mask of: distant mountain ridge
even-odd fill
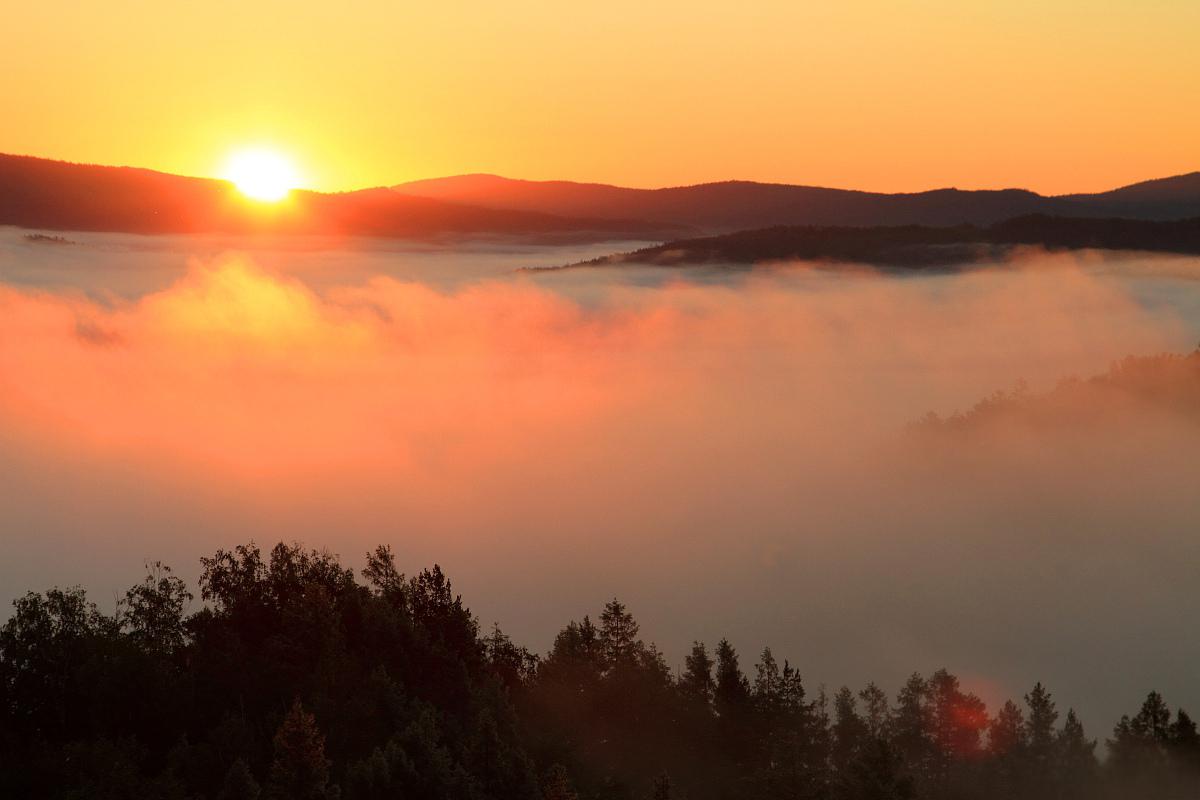
[[[279,205],[249,202],[227,181],[179,176],[138,168],[88,165],[0,154],[0,224],[39,229],[124,232],[146,234],[173,233],[269,233],[347,235],[414,238],[452,234],[473,234],[593,238],[598,240],[622,238],[654,239],[665,236],[664,226],[619,219],[578,219],[543,213],[478,207],[458,202],[401,195],[384,187],[337,194],[297,191]]]
[[[1060,198],[1076,204],[1106,209],[1110,215],[1138,218],[1159,218],[1164,219],[1194,217],[1200,216],[1200,171],[1185,174],[1140,182],[1099,194],[1079,194],[1067,195]]]
[[[1017,216],[1040,214],[1081,217],[1122,217],[1163,220],[1200,216],[1200,172],[1136,184],[1104,193],[1048,196],[1021,189],[979,190],[939,189],[914,193],[891,194],[795,185],[733,181],[657,189],[633,189],[605,185],[562,181],[523,181],[491,175],[468,175],[411,182],[391,187],[402,194],[512,210],[550,212],[597,218],[634,218],[661,224],[683,226],[712,234],[778,225],[831,225],[842,226],[991,224]]]
[[[1047,197],[1023,189],[975,190],[942,189],[908,194],[890,194],[794,185],[733,181],[657,189],[639,189],[564,181],[522,181],[490,175],[465,175],[334,194],[298,190],[279,205],[248,202],[229,182],[173,175],[140,168],[84,165],[31,157],[0,154],[0,224],[51,230],[114,231],[136,233],[273,233],[422,238],[449,235],[488,235],[601,241],[617,239],[666,240],[783,225],[807,225],[847,227],[989,225],[1014,217],[1036,214],[1070,217],[1163,220],[1200,216],[1200,172],[1148,181],[1102,193]]]

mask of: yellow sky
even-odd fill
[[[447,2],[202,2],[42,0],[6,3],[0,68],[0,151],[107,164],[129,164],[194,175],[216,175],[232,149],[268,145],[290,154],[312,189],[347,189],[478,170],[534,179],[562,178],[652,187],[737,177],[891,191],[932,188],[1024,186],[1045,192],[1098,190],[1145,178],[1200,169],[1200,3],[1195,0],[908,0],[867,0],[713,3],[660,0]]]

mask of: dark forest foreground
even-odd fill
[[[266,556],[253,543],[203,559],[199,611],[187,613],[194,599],[185,584],[161,564],[123,597],[113,615],[102,613],[78,588],[27,594],[0,633],[0,796],[39,798],[409,798],[425,800],[624,798],[989,798],[1194,797],[1200,794],[1200,740],[1195,722],[1151,691],[1138,713],[1120,720],[1104,744],[1104,762],[1072,710],[1060,710],[1040,683],[1019,701],[991,711],[945,670],[911,677],[893,699],[875,685],[828,694],[803,685],[799,669],[764,649],[747,675],[730,643],[694,647],[681,671],[673,671],[660,651],[642,641],[634,617],[614,599],[597,619],[568,623],[542,658],[514,644],[498,628],[484,633],[438,567],[405,578],[384,546],[371,553],[360,577],[330,554],[279,543]]]

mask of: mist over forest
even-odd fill
[[[118,3],[6,3],[0,98],[0,800],[1194,800],[1200,797],[1200,490],[1200,338],[1199,3],[928,1],[503,3],[288,2]]]
[[[518,268],[583,260],[587,248],[261,243],[222,239],[71,234],[67,244],[37,243],[10,231],[0,247],[0,461],[8,477],[0,487],[7,552],[0,578],[13,600],[27,590],[82,585],[108,614],[143,562],[165,561],[194,587],[198,554],[249,542],[298,541],[348,558],[386,541],[407,572],[438,562],[465,588],[484,626],[499,620],[518,643],[545,654],[562,624],[619,595],[675,670],[696,639],[713,644],[725,636],[750,659],[766,645],[801,669],[811,689],[877,682],[892,694],[910,674],[946,667],[993,709],[1042,680],[1098,736],[1154,687],[1185,708],[1199,701],[1192,673],[1200,648],[1177,624],[1197,612],[1194,455],[1199,436],[1186,387],[1159,403],[1160,391],[1090,390],[1088,381],[1128,356],[1189,355],[1200,338],[1195,258],[1107,253],[1046,254],[1033,250],[954,274],[899,278],[861,268],[811,270],[802,264],[736,272],[631,268],[528,275]],[[968,413],[996,392],[1047,399],[1045,412]]]
[[[79,588],[26,593],[0,631],[0,788],[9,796],[183,798],[530,798],[820,798],[1050,798],[1193,797],[1200,786],[1200,737],[1195,720],[1154,691],[1113,726],[1103,762],[1074,708],[1063,709],[1042,682],[994,709],[946,668],[910,675],[893,697],[873,681],[858,689],[814,687],[799,667],[764,646],[753,665],[724,637],[712,647],[694,640],[682,669],[672,670],[661,650],[643,640],[635,615],[615,597],[595,616],[567,622],[543,657],[517,644],[496,625],[483,630],[439,566],[404,575],[387,545],[369,552],[360,578],[330,553],[280,543],[265,553],[252,542],[202,558],[198,591],[204,607],[187,614],[195,595],[167,566],[156,562],[106,615]]]

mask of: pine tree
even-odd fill
[[[1176,718],[1169,728],[1169,743],[1172,759],[1177,767],[1194,775],[1200,774],[1200,733],[1198,733],[1197,725],[1184,710],[1180,709],[1176,711]]]
[[[624,605],[615,598],[605,605],[601,615],[600,638],[605,666],[610,669],[619,664],[633,661],[637,651],[639,627]]]
[[[794,715],[804,712],[805,708],[804,704],[806,693],[799,671],[795,668],[785,659],[784,666],[780,678],[780,702],[781,708],[786,714]]]
[[[840,794],[847,800],[912,800],[916,795],[912,779],[905,774],[901,758],[884,739],[874,737],[859,756],[850,764],[842,782],[843,787]]]
[[[1039,681],[1025,697],[1028,714],[1025,725],[1025,733],[1031,767],[1032,776],[1039,785],[1044,785],[1049,779],[1055,754],[1055,726],[1059,715],[1050,694]]]
[[[1000,756],[1019,752],[1027,742],[1024,716],[1021,710],[1013,701],[1009,700],[999,710],[989,726],[988,733],[988,751],[994,756]]]
[[[1095,754],[1096,740],[1086,738],[1083,726],[1073,709],[1068,709],[1064,724],[1056,739],[1055,747],[1056,751],[1054,783],[1058,788],[1060,797],[1087,799],[1094,797],[1098,766]]]
[[[717,716],[715,731],[723,756],[735,764],[748,763],[754,753],[760,753],[761,739],[754,726],[752,698],[748,680],[741,670],[737,652],[725,638],[717,644],[715,677],[714,706]]]
[[[1170,712],[1161,695],[1155,691],[1151,691],[1135,717],[1123,716],[1114,729],[1113,738],[1108,741],[1109,754],[1108,771],[1125,789],[1145,792],[1161,791],[1165,785],[1169,762]]]
[[[928,683],[928,693],[932,723],[932,736],[933,746],[929,763],[927,791],[931,796],[942,795],[956,796],[965,793],[970,785],[978,784],[978,778],[972,771],[976,758],[981,752],[982,735],[987,726],[986,708],[982,700],[975,695],[961,691],[959,679],[944,669],[939,669],[930,676]]]
[[[679,683],[680,688],[686,696],[705,706],[711,705],[714,696],[715,684],[713,677],[714,662],[703,643],[695,641],[691,651],[685,660],[685,669]]]
[[[1013,701],[1009,700],[1001,708],[990,723],[988,731],[988,752],[991,757],[991,772],[998,795],[1002,797],[1014,797],[1020,794],[1020,786],[1027,755],[1027,742],[1024,716],[1021,710]]]
[[[859,692],[858,696],[862,703],[864,721],[871,735],[877,738],[882,738],[887,735],[891,716],[887,695],[882,689],[872,682]]]
[[[870,734],[867,724],[857,713],[855,696],[849,688],[843,687],[835,694],[833,703],[834,709],[832,759],[834,769],[840,773],[845,771],[849,765],[858,755]]]
[[[750,698],[750,690],[748,680],[740,669],[738,655],[727,639],[722,639],[718,644],[716,652],[715,699],[718,712],[723,715],[728,715],[746,707]]]
[[[586,615],[582,622],[571,621],[556,637],[551,651],[538,670],[539,679],[546,682],[560,682],[574,686],[580,691],[595,684],[601,677],[603,659],[599,631]]]
[[[491,669],[510,690],[519,688],[532,678],[536,671],[538,659],[525,648],[515,645],[507,634],[503,633],[498,624],[493,624],[492,634],[483,640],[484,654]]]
[[[271,767],[268,795],[273,800],[324,800],[337,797],[337,792],[328,786],[330,762],[325,758],[324,741],[313,715],[305,710],[297,699],[279,727],[274,738],[274,760]]]
[[[897,695],[896,706],[892,715],[892,739],[902,763],[911,771],[918,788],[923,787],[930,779],[934,746],[931,734],[933,723],[928,684],[920,674],[914,673],[906,682]]]
[[[1147,697],[1138,713],[1131,721],[1131,729],[1135,736],[1148,743],[1152,743],[1159,747],[1165,747],[1170,737],[1171,712],[1162,697],[1157,691],[1151,691]]]
[[[756,665],[756,671],[753,689],[753,693],[755,704],[759,711],[768,718],[773,716],[780,708],[782,704],[782,682],[779,667],[769,647],[765,647],[761,655],[760,660]]]
[[[934,737],[943,758],[964,758],[972,756],[980,749],[983,732],[986,728],[987,720],[985,706],[976,695],[962,692],[958,678],[944,669],[939,669],[931,677],[929,683],[931,700],[933,708]]]

